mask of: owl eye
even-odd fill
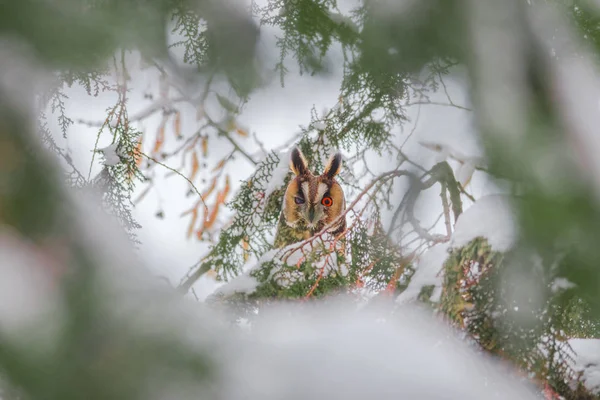
[[[321,202],[325,207],[329,207],[333,205],[333,199],[331,197],[327,196],[325,198],[324,196]]]
[[[296,196],[294,199],[294,200],[297,205],[304,204],[305,202],[304,198],[300,197],[301,196]]]

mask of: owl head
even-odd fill
[[[299,149],[295,148],[291,153],[290,168],[295,175],[287,188],[284,199],[283,211],[286,222],[291,227],[309,230],[315,232],[320,230],[339,216],[345,209],[345,200],[343,190],[334,177],[340,172],[342,164],[342,158],[339,152],[330,157],[322,174],[316,175],[310,171],[305,157]]]

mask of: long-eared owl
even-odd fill
[[[307,239],[319,232],[344,212],[346,207],[344,193],[335,176],[340,172],[342,165],[342,157],[338,152],[330,157],[321,175],[315,175],[310,171],[305,157],[297,147],[291,151],[290,168],[295,176],[288,185],[284,195],[283,204],[274,244],[278,248]],[[328,231],[335,236],[343,232],[346,228],[346,218],[340,218]]]

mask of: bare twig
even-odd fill
[[[431,101],[418,101],[416,102],[408,102],[403,105],[407,107],[417,105],[428,105],[441,106],[452,107],[466,111],[471,111],[473,110],[467,107],[455,104]]]
[[[446,232],[448,237],[450,237],[452,233],[451,223],[450,218],[450,211],[447,197],[446,192],[446,184],[442,182],[440,195],[442,202],[444,219],[445,219]]]
[[[161,166],[167,169],[177,175],[178,175],[187,181],[199,197],[204,207],[205,215],[209,214],[208,213],[208,207],[204,200],[203,196],[191,180],[177,170],[165,164],[146,154],[142,152],[139,153],[148,159]]]
[[[417,115],[415,119],[415,121],[410,133],[407,136],[400,147],[400,150],[405,146],[408,141],[413,135],[415,132],[417,128],[420,117],[421,111],[421,104],[419,104],[417,111]]]
[[[257,165],[257,162],[244,150],[241,147],[231,136],[229,133],[223,130],[220,130],[220,135],[224,137],[234,146],[235,150],[241,154],[247,159],[254,165]]]

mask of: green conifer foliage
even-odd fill
[[[54,242],[63,247],[65,320],[55,353],[32,354],[0,338],[0,373],[9,398],[143,398],[143,379],[179,368],[202,385],[214,378],[215,360],[202,352],[189,352],[182,337],[164,339],[163,335],[141,335],[130,320],[103,317],[105,312],[120,306],[97,280],[100,262],[92,245],[82,238],[67,209],[72,205],[58,176],[77,191],[92,187],[100,191],[105,209],[115,215],[135,242],[139,224],[133,217],[132,193],[142,184],[151,190],[153,169],[164,168],[186,181],[196,204],[189,232],[211,246],[178,285],[185,294],[209,270],[225,283],[206,303],[232,311],[234,320],[260,315],[261,307],[274,302],[320,300],[342,293],[361,301],[390,300],[415,289],[415,300],[462,332],[481,351],[501,358],[533,381],[568,399],[593,398],[574,366],[570,338],[600,339],[600,245],[599,175],[588,133],[598,106],[576,78],[598,63],[600,11],[590,2],[575,0],[568,2],[505,0],[425,0],[414,2],[363,0],[348,8],[337,0],[267,0],[243,10],[219,0],[73,1],[9,1],[0,8],[0,36],[9,44],[0,50],[0,223],[40,248]],[[486,151],[485,162],[474,162],[473,169],[505,185],[514,201],[519,241],[508,251],[497,251],[484,236],[459,247],[451,247],[456,223],[475,199],[451,164],[471,163],[436,143],[423,146],[445,154],[432,165],[421,165],[403,147],[414,132],[403,131],[409,122],[409,110],[431,104],[433,94],[445,94],[447,107],[470,114]],[[285,147],[265,150],[250,151],[242,143],[251,134],[238,123],[245,104],[274,68],[283,86],[289,73],[328,75],[337,61],[343,68],[338,101],[324,111],[306,110],[306,123]],[[284,150],[299,145],[313,170],[322,171],[328,156],[338,150],[344,152],[344,166],[339,176],[347,201],[347,229],[339,239],[323,234],[277,249],[273,243],[285,189],[290,179]],[[160,76],[160,94],[141,115],[130,112],[131,71],[126,60],[134,55]],[[49,120],[54,117],[62,137],[67,139],[80,123],[98,129],[89,171],[81,171],[51,133]],[[81,86],[91,99],[109,92],[113,100],[101,121],[76,121],[67,112],[68,88]],[[451,246],[436,283],[416,280],[422,256],[439,243]],[[3,68],[13,57],[44,75],[44,86],[24,78],[21,93],[5,82]],[[275,65],[265,65],[256,52],[261,30],[266,25],[277,29],[276,50],[280,57]],[[456,72],[467,82],[472,108],[453,102],[445,81]],[[432,224],[419,220],[418,213],[425,195],[439,192],[435,209],[441,214]],[[254,168],[243,181],[229,185],[226,164],[237,158]],[[198,130],[182,133],[178,102],[198,111]],[[135,124],[152,114],[163,118],[154,141]],[[200,167],[221,144],[231,149],[214,169]],[[59,158],[63,168],[59,171],[37,153],[40,142]],[[572,23],[574,42],[591,46],[591,56],[570,42],[563,20]],[[173,127],[178,146],[165,149],[166,124]],[[212,98],[225,116],[220,120],[205,111]],[[387,170],[373,171],[373,157],[386,161]],[[564,75],[565,59],[582,68]],[[113,138],[108,148],[98,148],[101,136]],[[89,342],[98,343],[98,354],[85,351]],[[516,283],[528,282],[531,297]],[[91,174],[99,159],[104,161],[99,173]],[[201,169],[213,184],[197,179]],[[182,167],[171,167],[180,156]],[[206,222],[197,229],[200,214]]]

